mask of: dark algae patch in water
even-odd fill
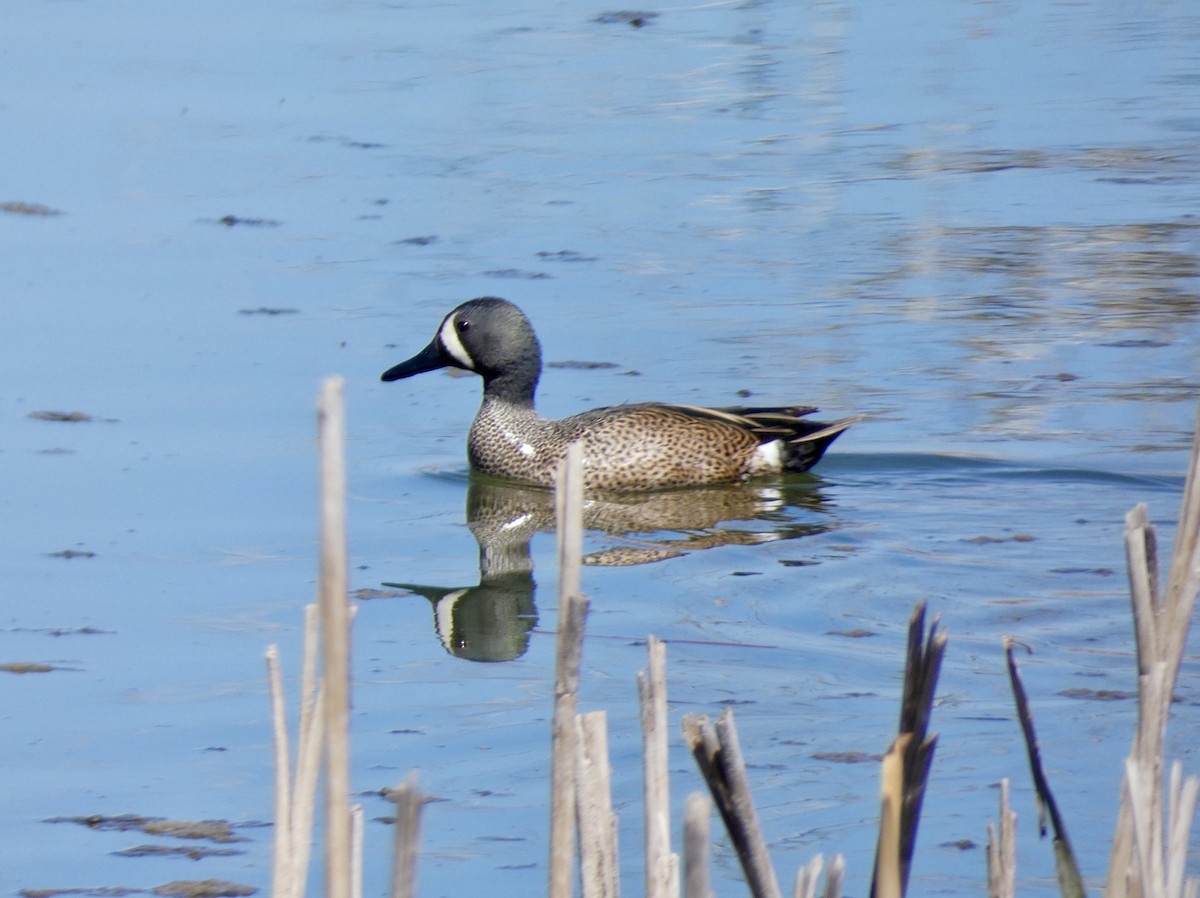
[[[126,895],[137,894],[145,894],[145,890],[131,888],[109,887],[91,888],[34,889],[22,889],[17,893],[25,898],[56,898],[56,896],[72,895],[93,896],[100,898],[119,898]]]
[[[815,752],[811,755],[814,759],[840,763],[853,764],[871,762],[878,762],[882,760],[882,755],[872,754],[859,751],[831,751],[829,752]]]
[[[1121,701],[1136,698],[1136,693],[1122,690],[1110,690],[1106,689],[1096,690],[1078,687],[1060,690],[1059,694],[1065,697],[1101,701]]]
[[[1037,538],[1028,534],[1016,534],[1009,537],[998,537],[983,535],[964,539],[965,542],[981,545],[1008,542],[1032,542]]]
[[[250,839],[233,833],[231,824],[224,821],[174,821],[164,820],[150,822],[141,827],[142,831],[149,835],[167,836],[182,839],[204,839],[220,843],[244,842]]]
[[[113,852],[114,855],[124,857],[185,857],[192,860],[199,860],[209,857],[225,857],[245,854],[243,850],[224,848],[210,848],[198,846],[139,845],[129,849]]]
[[[93,419],[91,415],[78,411],[65,412],[57,411],[37,411],[29,413],[28,417],[39,420],[76,423],[93,421]]]
[[[55,898],[68,895],[91,896],[98,898],[118,898],[122,896],[140,894],[151,894],[165,896],[181,896],[181,898],[218,898],[218,896],[247,896],[257,893],[256,887],[221,880],[210,879],[206,880],[181,880],[169,882],[150,890],[118,887],[44,889],[23,889],[18,894],[25,898]]]
[[[182,839],[201,839],[221,843],[245,842],[250,839],[235,834],[230,823],[218,820],[190,821],[175,821],[162,818],[125,814],[113,816],[97,815],[47,818],[47,823],[75,823],[92,829],[122,831],[139,830],[148,835],[172,837]]]
[[[593,21],[598,24],[625,24],[635,28],[641,28],[651,24],[660,14],[656,12],[625,10],[600,13]]]
[[[152,890],[153,894],[164,896],[178,896],[178,898],[219,898],[219,896],[244,896],[251,895],[257,892],[256,888],[249,886],[221,880],[209,879],[196,881],[188,880],[173,881],[159,886]]]
[[[38,673],[45,673],[60,669],[55,666],[42,663],[32,662],[9,662],[5,663],[0,663],[0,671],[17,674]]]
[[[41,204],[16,201],[0,202],[0,211],[12,214],[47,217],[62,214],[59,210]]]
[[[549,279],[552,276],[544,272],[513,268],[487,270],[483,272],[485,276],[504,279],[539,280]]]
[[[273,219],[244,217],[228,214],[218,219],[200,219],[201,223],[219,224],[230,228],[238,226],[272,228],[280,226],[282,222]]]
[[[217,820],[181,821],[131,814],[52,817],[44,821],[50,823],[75,823],[94,830],[119,832],[138,831],[154,836],[193,840],[205,840],[218,843],[247,842],[251,840],[235,834],[231,823]],[[26,889],[18,893],[25,898],[51,898],[68,895],[97,896],[121,896],[135,894],[147,894],[188,898],[217,898],[221,896],[249,896],[259,891],[256,887],[226,880],[209,878],[201,880],[175,879],[150,889],[119,887],[40,889]],[[140,845],[111,853],[121,857],[184,858],[196,861],[213,857],[227,857],[244,854],[243,849],[220,848],[198,845],[169,846],[157,845]]]
[[[598,257],[586,255],[577,251],[571,250],[559,250],[557,251],[540,251],[536,253],[537,258],[547,261],[575,263],[573,262],[589,262],[596,261]]]
[[[616,363],[603,361],[562,360],[564,361],[553,361],[545,363],[547,368],[554,368],[576,370],[594,370],[615,368],[619,367]]]

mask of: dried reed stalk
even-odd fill
[[[355,804],[350,808],[351,828],[351,842],[352,846],[350,862],[351,868],[351,892],[352,898],[363,898],[363,856],[364,834],[364,812],[361,804]]]
[[[582,653],[582,641],[588,603],[580,592],[580,571],[582,551],[582,448],[577,444],[570,447],[556,478],[557,551],[559,566],[559,618],[556,650],[555,691],[551,759],[551,817],[548,898],[571,898],[574,862],[576,825],[576,789],[575,785],[577,696]]]
[[[582,563],[583,531],[583,452],[581,444],[575,442],[569,448],[556,474],[555,503],[557,530],[556,550],[559,569],[558,597],[582,595],[580,574]]]
[[[715,729],[706,715],[685,715],[682,722],[684,736],[713,797],[739,858],[753,898],[781,898],[781,893],[754,805],[731,709],[726,708]]]
[[[1180,762],[1173,763],[1167,792],[1168,806],[1165,844],[1156,843],[1155,839],[1164,836],[1160,828],[1156,830],[1150,817],[1153,797],[1136,760],[1129,757],[1125,763],[1124,787],[1127,792],[1132,820],[1132,847],[1137,888],[1148,898],[1184,898],[1200,890],[1200,878],[1185,878],[1190,833],[1200,792],[1200,779],[1194,776],[1183,781]]]
[[[793,898],[816,898],[819,879],[824,862],[823,855],[817,854],[803,867],[798,871]],[[825,887],[822,894],[824,898],[840,898],[845,866],[844,857],[838,853],[832,860],[826,873]]]
[[[834,856],[826,873],[825,886],[823,898],[842,898],[842,889],[845,872],[845,857],[839,853]]]
[[[1009,804],[1010,781],[1006,778],[1000,782],[999,817],[999,828],[998,833],[995,825],[989,822],[987,827],[988,837],[987,851],[988,891],[989,898],[1015,898],[1016,848],[1016,813],[1011,810]]]
[[[318,405],[318,442],[320,450],[320,513],[321,558],[319,582],[319,600],[322,622],[326,763],[325,797],[325,898],[352,898],[351,860],[352,850],[349,790],[349,686],[348,583],[346,552],[346,535],[343,378],[331,377],[322,383]]]
[[[290,754],[283,687],[277,645],[270,645],[265,653],[272,717],[274,745],[275,789],[272,894],[275,898],[294,898],[292,798],[290,778]]]
[[[305,734],[312,731],[318,689],[317,670],[319,639],[319,611],[317,603],[308,603],[304,610],[304,628],[300,702],[299,734],[298,742],[303,745]],[[321,744],[319,739],[314,746],[319,749]],[[300,744],[296,749],[300,752]]]
[[[308,604],[305,609],[304,650],[300,702],[301,710],[296,752],[297,756],[292,803],[292,829],[294,898],[303,898],[306,890],[312,842],[313,819],[315,815],[316,791],[324,745],[324,692],[318,685],[316,677],[316,663],[319,639],[317,604]]]
[[[689,793],[685,807],[684,830],[684,898],[713,898],[709,877],[710,830],[711,802],[702,792]]]
[[[901,839],[903,799],[905,789],[904,774],[904,757],[912,740],[912,733],[900,733],[883,759],[881,775],[881,808],[876,857],[871,889],[872,898],[900,898],[903,894],[903,879],[901,857]]]
[[[1046,836],[1046,816],[1049,816],[1053,839],[1057,876],[1061,894],[1066,898],[1082,898],[1085,894],[1081,875],[1066,828],[1044,772],[1028,699],[1013,655],[1014,641],[1007,635],[1004,642],[1008,672],[1019,721],[1021,725],[1036,795],[1039,827],[1042,836]]]
[[[652,635],[647,638],[648,669],[637,674],[643,739],[645,874],[647,898],[679,898],[679,857],[670,851],[670,814],[668,752],[669,745],[665,667],[665,644]]]
[[[938,737],[927,733],[938,678],[947,640],[947,632],[939,628],[936,614],[926,631],[925,624],[926,604],[920,601],[910,616],[905,674],[897,739],[885,757],[881,794],[882,806],[880,831],[871,892],[872,898],[899,898],[906,892],[916,839],[922,802]]]
[[[1171,898],[1181,898],[1187,890],[1200,889],[1200,879],[1185,879],[1190,833],[1200,792],[1200,780],[1195,775],[1183,780],[1181,764],[1177,761],[1172,765],[1171,778],[1168,793],[1168,825],[1166,893]]]
[[[616,816],[613,812],[611,800],[611,770],[608,751],[606,715],[605,711],[596,711],[576,716],[577,735],[576,776],[580,866],[583,898],[619,898],[619,872]]]
[[[316,634],[315,605],[306,606],[304,649],[306,676],[302,679],[301,721],[297,737],[295,779],[289,782],[290,755],[283,684],[277,646],[269,646],[266,655],[274,737],[275,797],[275,821],[272,895],[276,898],[302,898],[306,892],[317,779],[322,745],[323,721],[321,693],[315,689],[314,677],[307,675],[311,659],[315,656]]]
[[[1163,753],[1169,709],[1200,584],[1200,423],[1198,419],[1165,592],[1160,591],[1157,536],[1144,504],[1137,505],[1126,517],[1125,541],[1136,637],[1139,692],[1139,716],[1130,756],[1139,788],[1124,788],[1112,847],[1105,893],[1106,898],[1149,898],[1164,887],[1164,863],[1171,869],[1174,860],[1163,857],[1164,839]],[[1131,801],[1135,798],[1145,802],[1137,825]],[[1144,854],[1140,863],[1134,853],[1135,825],[1140,833],[1138,850]]]
[[[388,797],[395,805],[394,857],[390,898],[415,898],[417,856],[419,847],[420,815],[425,800],[418,790],[416,772],[411,772],[405,782],[391,791]]]
[[[816,898],[816,891],[824,861],[823,855],[817,854],[803,867],[798,870],[794,889],[793,898]]]

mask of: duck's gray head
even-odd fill
[[[446,315],[431,342],[417,355],[385,371],[380,378],[384,381],[393,381],[443,367],[455,367],[481,374],[487,389],[499,389],[513,399],[524,399],[526,391],[530,402],[541,370],[540,345],[529,321],[521,310],[506,300],[494,297],[484,297],[465,302]]]

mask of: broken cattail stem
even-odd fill
[[[287,731],[284,693],[277,646],[270,645],[265,656],[267,668],[274,738],[274,757],[275,775],[274,838],[272,894],[275,898],[294,898],[293,861],[292,799],[290,777],[290,751]]]
[[[816,890],[823,864],[823,855],[817,854],[803,867],[797,873],[793,898],[816,898]]]
[[[317,668],[320,636],[319,631],[319,609],[317,603],[308,603],[304,610],[304,626],[303,651],[299,708],[298,743],[304,739],[304,735],[311,730],[317,689]]]
[[[571,898],[576,829],[576,789],[575,785],[577,696],[582,655],[582,641],[588,602],[581,594],[579,574],[582,550],[582,448],[577,444],[570,447],[556,478],[556,515],[558,531],[559,587],[559,617],[556,650],[555,688],[551,758],[551,817],[548,898]]]
[[[647,638],[648,667],[637,678],[641,708],[643,739],[644,815],[645,839],[645,873],[647,898],[678,898],[678,857],[670,851],[670,804],[669,800],[667,699],[665,669],[665,644],[652,635]]]
[[[362,805],[354,804],[351,808],[350,814],[351,822],[351,856],[350,860],[351,872],[351,898],[363,898],[363,875],[364,817]]]
[[[351,898],[351,845],[349,786],[349,640],[348,636],[344,434],[344,380],[337,376],[323,381],[318,405],[318,418],[321,476],[321,556],[319,594],[322,621],[323,671],[326,697],[325,860],[325,898]]]
[[[939,628],[939,617],[935,614],[927,630],[925,624],[926,604],[919,601],[910,617],[908,643],[908,659],[905,672],[905,686],[901,711],[899,733],[912,733],[912,739],[906,743],[903,755],[899,842],[900,886],[901,894],[906,893],[914,854],[922,804],[938,737],[928,733],[940,670],[948,638],[946,631]]]
[[[901,827],[904,786],[904,757],[912,737],[912,733],[900,733],[883,759],[881,777],[881,812],[874,872],[871,889],[871,898],[900,898],[903,894],[903,879],[901,853]]]
[[[842,898],[842,889],[845,872],[845,860],[843,855],[837,853],[831,861],[826,873],[825,886],[822,898]]]
[[[292,826],[294,898],[303,898],[306,890],[312,843],[313,820],[315,815],[316,795],[324,743],[324,696],[322,690],[318,690],[307,732],[300,733],[297,750],[297,765],[292,803]]]
[[[726,708],[720,721],[715,728],[706,716],[685,715],[682,724],[685,738],[707,783],[739,858],[753,898],[781,898],[781,894],[752,798],[731,709]]]
[[[709,876],[710,830],[711,802],[702,792],[692,792],[687,798],[684,822],[684,898],[712,898]]]
[[[577,813],[582,891],[583,898],[619,898],[617,821],[612,809],[611,796],[611,771],[608,752],[606,714],[603,710],[577,715],[577,765],[576,769]]]
[[[414,898],[416,891],[416,870],[420,836],[420,816],[425,798],[419,793],[417,774],[412,771],[404,782],[391,791],[388,797],[395,805],[394,855],[390,898]]]
[[[1010,808],[1009,803],[1010,781],[1005,777],[1000,784],[999,815],[999,828],[989,822],[987,828],[988,834],[987,857],[988,879],[988,898],[1015,898],[1016,849],[1015,838],[1016,814]]]
[[[1029,703],[1013,654],[1014,643],[1011,637],[1006,636],[1004,642],[1010,683],[1018,716],[1025,742],[1039,810],[1039,822],[1044,836],[1043,810],[1049,816],[1052,830],[1058,881],[1063,898],[1083,898],[1084,894],[1082,879],[1061,814],[1052,793],[1042,764]]]
[[[1164,811],[1163,788],[1163,752],[1170,705],[1200,584],[1200,420],[1198,416],[1165,591],[1160,593],[1157,536],[1144,504],[1137,505],[1126,517],[1126,549],[1138,655],[1139,691],[1139,717],[1131,754],[1140,774],[1142,788],[1136,794],[1148,803],[1142,814],[1147,826],[1142,835],[1161,846],[1161,822]],[[1129,803],[1135,792],[1124,788],[1110,855],[1105,898],[1138,898],[1146,893],[1145,888],[1162,889],[1162,879],[1147,884],[1138,874],[1133,845],[1135,820]]]
[[[751,889],[758,898],[781,898],[781,893],[753,800],[738,737],[732,709],[727,706],[716,726],[722,749],[721,761],[726,775],[734,810],[743,827],[744,837],[752,863],[754,885]]]
[[[559,568],[559,596],[581,594],[580,572],[582,564],[583,454],[582,445],[577,442],[570,446],[556,474],[555,503],[557,530],[557,557]]]
[[[1185,878],[1191,827],[1194,819],[1200,787],[1200,780],[1195,775],[1183,780],[1181,764],[1177,761],[1172,766],[1169,791],[1168,820],[1166,852],[1166,873],[1165,894],[1171,898],[1182,898],[1185,886]]]

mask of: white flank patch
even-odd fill
[[[764,511],[780,511],[784,506],[783,495],[781,491],[775,488],[761,488],[757,492]]]
[[[474,366],[471,358],[458,337],[454,326],[456,317],[456,313],[449,316],[443,323],[438,335],[438,340],[446,351],[463,367],[469,370],[473,370]]]
[[[532,517],[532,513],[526,513],[502,525],[501,531],[508,531],[522,526],[528,522]]]
[[[536,448],[510,431],[506,430],[503,433],[505,440],[517,450],[520,454],[526,458],[534,458],[538,455]]]
[[[750,468],[751,471],[779,472],[782,468],[782,444],[779,439],[760,445],[755,451]]]

